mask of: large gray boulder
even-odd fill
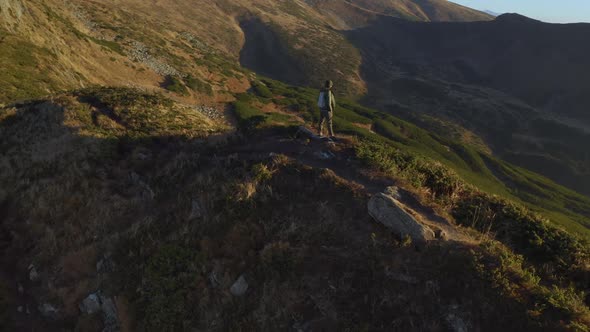
[[[401,237],[410,236],[413,242],[422,243],[434,239],[435,235],[432,229],[420,223],[408,213],[402,209],[400,203],[390,195],[383,193],[377,193],[368,201],[368,212],[374,219],[388,228]]]

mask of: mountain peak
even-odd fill
[[[497,16],[496,21],[521,23],[542,22],[520,14],[516,13],[508,13]]]

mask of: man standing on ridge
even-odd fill
[[[318,100],[318,106],[320,110],[319,132],[319,136],[322,137],[323,128],[324,122],[327,122],[328,131],[330,138],[334,138],[333,127],[333,113],[336,105],[334,96],[331,90],[333,86],[333,82],[331,80],[327,80],[323,89],[321,89],[320,94]]]

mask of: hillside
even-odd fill
[[[319,83],[326,75],[342,82],[341,91],[347,94],[361,94],[364,90],[364,83],[359,77],[360,58],[357,50],[341,35],[325,24],[338,25],[323,14],[323,10],[331,10],[333,18],[339,21],[346,21],[346,11],[366,22],[374,18],[374,13],[406,12],[412,6],[416,20],[459,20],[490,19],[484,15],[443,1],[419,3],[390,1],[351,4],[346,1],[317,2],[310,6],[299,2],[249,1],[199,1],[188,3],[173,1],[163,1],[147,4],[142,1],[67,1],[65,6],[52,0],[36,0],[24,2],[20,0],[4,0],[0,5],[4,19],[0,31],[4,46],[2,59],[10,60],[20,56],[17,51],[28,55],[14,68],[15,62],[8,61],[1,80],[4,96],[0,95],[0,101],[6,101],[7,96],[33,95],[65,87],[74,87],[80,84],[127,84],[139,86],[160,87],[163,83],[153,74],[192,75],[201,79],[215,91],[223,91],[228,84],[219,84],[224,77],[229,80],[240,79],[240,75],[231,73],[236,59],[242,58],[245,66],[259,71],[268,58],[285,59],[286,64],[266,69],[266,74],[297,84]],[[252,54],[248,51],[251,38],[268,40],[270,54]],[[15,86],[24,84],[18,77],[31,76],[31,81],[44,81],[34,87],[20,86],[17,93]],[[16,44],[29,45],[27,49],[12,50]],[[284,76],[295,68],[299,74]],[[215,73],[207,71],[213,66],[218,67]],[[208,21],[206,30],[200,25],[203,21]],[[238,86],[242,82],[229,82]]]
[[[455,4],[445,0],[421,0],[417,1],[407,0],[364,0],[358,1],[336,0],[307,0],[306,2],[317,8],[322,14],[327,15],[330,20],[340,28],[356,28],[369,22],[379,16],[384,16],[407,19],[408,20],[426,22],[435,22],[454,21],[458,22],[469,21],[485,21],[493,19],[488,14]]]
[[[588,24],[557,25],[544,23],[513,14],[500,16],[493,22],[459,23],[437,23],[421,24],[386,18],[376,21],[370,26],[349,32],[350,40],[362,51],[363,63],[361,73],[368,85],[368,104],[378,107],[389,107],[393,113],[414,121],[425,121],[417,118],[432,116],[461,125],[481,136],[498,156],[547,176],[582,193],[589,194],[590,182],[588,151],[586,145],[590,138],[588,77],[577,73],[590,70],[590,62],[585,61],[590,50],[584,40],[590,29]]]
[[[428,6],[421,2],[362,2],[330,1],[292,4],[269,2],[207,2],[191,4],[163,1],[153,5],[137,1],[71,2],[66,6],[30,0],[25,7],[19,0],[7,0],[5,13],[17,7],[2,29],[4,68],[0,101],[41,95],[50,91],[94,84],[136,86],[152,91],[171,90],[187,100],[229,101],[233,92],[248,89],[247,69],[294,85],[317,86],[328,76],[338,83],[337,93],[343,96],[368,93],[367,104],[380,108],[384,106],[381,100],[395,98],[394,108],[413,109],[406,119],[424,124],[422,120],[411,117],[418,109],[465,128],[479,136],[500,156],[523,167],[531,169],[585,194],[590,180],[586,150],[580,143],[586,139],[588,127],[585,111],[587,82],[575,73],[588,67],[583,46],[567,51],[569,45],[584,45],[585,25],[551,25],[512,16],[503,16],[492,22],[456,23],[414,23],[393,18],[395,9],[421,5],[420,12],[428,12],[427,8],[436,8],[436,12],[457,14],[452,20],[466,21],[477,18],[462,14],[465,8],[445,2],[433,2]],[[492,127],[478,123],[479,114],[490,112],[488,105],[503,110]],[[432,104],[431,91],[453,91],[456,96],[438,98]],[[551,45],[562,45],[563,56],[544,52]],[[507,39],[515,29],[520,39]],[[436,21],[434,16],[413,19]],[[199,23],[211,20],[206,30]],[[504,129],[505,122],[519,128]],[[408,101],[409,91],[417,96]],[[456,82],[464,85],[453,89]],[[539,61],[527,61],[530,56]]]
[[[584,195],[589,176],[585,101],[585,78],[570,76],[586,67],[585,47],[580,45],[587,25],[552,26],[512,14],[490,21],[486,14],[444,1],[426,0],[327,1],[220,0],[214,1],[58,0],[0,0],[0,323],[0,331],[498,331],[586,331],[590,326],[590,198]],[[327,77],[335,81],[338,106],[334,116],[335,140],[320,139],[312,133],[318,121],[317,88]],[[381,197],[390,204],[383,210],[374,202]],[[545,63],[563,66],[559,71]]]
[[[209,330],[277,330],[292,328],[315,329],[388,330],[388,325],[411,330],[452,330],[464,326],[493,331],[499,326],[520,329],[575,330],[590,324],[590,314],[584,299],[588,275],[588,246],[577,238],[547,223],[544,218],[515,203],[478,191],[445,164],[457,157],[449,154],[444,164],[425,156],[438,144],[417,128],[345,100],[336,122],[342,139],[337,145],[311,142],[305,137],[295,138],[294,131],[316,113],[301,107],[315,93],[266,80],[270,95],[242,94],[233,106],[240,130],[234,134],[222,117],[202,112],[158,95],[122,88],[84,89],[0,109],[1,167],[2,196],[0,240],[2,272],[0,312],[4,330],[150,331],[202,329]],[[405,209],[445,236],[426,245],[393,235],[366,214],[366,199],[393,184]],[[363,121],[396,120],[407,137],[402,145],[388,139],[397,129],[384,136],[363,129]]]

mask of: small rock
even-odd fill
[[[149,159],[148,155],[147,155],[143,153],[140,152],[136,154],[137,159],[144,161],[148,159]]]
[[[39,275],[37,271],[37,270],[33,264],[30,264],[28,268],[29,274],[29,278],[31,281],[35,281],[39,279]]]
[[[92,293],[94,294],[90,294],[87,298],[85,298],[79,306],[81,312],[87,314],[93,314],[101,310],[101,305],[99,295],[96,293]]]
[[[212,287],[215,288],[219,287],[221,284],[217,276],[217,273],[214,271],[212,271],[209,275],[209,280]]]
[[[468,328],[465,322],[458,316],[452,313],[449,313],[446,317],[446,322],[447,322],[449,326],[448,327],[454,332],[467,332]]]
[[[391,279],[396,281],[403,282],[411,284],[416,284],[418,283],[418,279],[414,277],[407,275],[399,273],[397,273],[389,272],[388,274],[387,272],[387,277],[391,278]]]
[[[119,331],[119,322],[117,310],[115,303],[112,298],[104,296],[99,290],[98,292],[91,294],[85,299],[82,302],[79,307],[81,312],[87,314],[93,314],[98,312],[102,312],[102,318],[104,326],[102,332],[114,332]]]
[[[112,298],[107,298],[101,295],[101,308],[103,315],[103,319],[104,327],[103,332],[112,332],[119,331],[119,321],[116,306]]]
[[[22,313],[24,309],[23,306],[18,306],[17,308],[17,312]]]
[[[438,230],[435,230],[435,238],[441,240],[446,241],[448,239],[448,235],[447,234],[444,230],[440,229],[436,229]]]
[[[59,312],[59,310],[53,306],[54,305],[48,303],[44,303],[38,307],[38,309],[42,316],[47,318],[56,319]]]
[[[316,157],[322,160],[329,160],[334,158],[335,157],[334,154],[328,151],[317,151],[315,154]]]
[[[201,206],[198,200],[197,199],[193,199],[191,203],[191,211],[189,216],[189,220],[192,220],[197,219],[202,217],[202,211]]]
[[[238,278],[236,282],[231,286],[230,291],[234,296],[241,296],[245,294],[248,289],[249,286],[244,276],[243,275]]]

